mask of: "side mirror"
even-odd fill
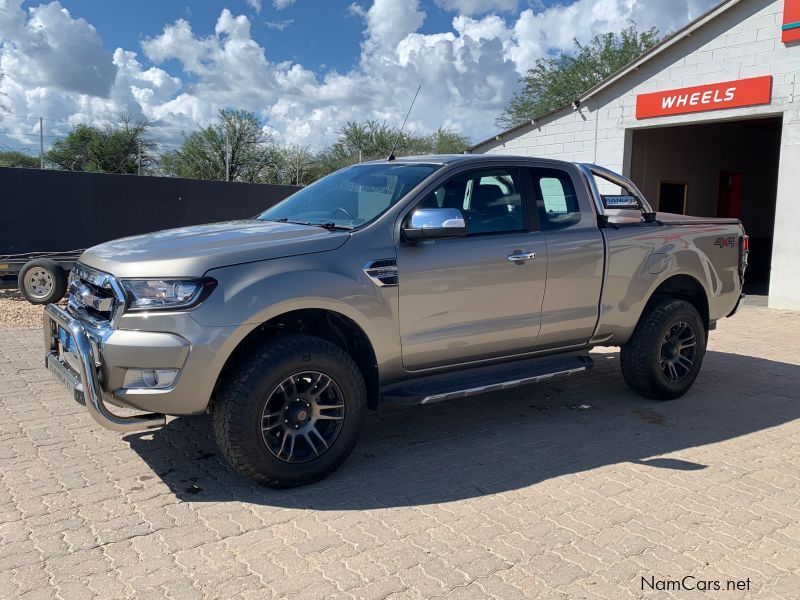
[[[631,195],[603,195],[601,197],[604,208],[609,209],[622,209],[641,210],[641,204],[635,196]]]
[[[464,217],[460,210],[452,208],[432,208],[428,209],[418,209],[413,212],[402,230],[405,237],[408,241],[461,237],[466,236],[466,225]]]

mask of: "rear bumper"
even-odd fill
[[[157,413],[150,413],[132,416],[120,416],[111,412],[104,401],[98,371],[100,365],[97,344],[91,340],[83,323],[58,306],[51,304],[46,306],[43,319],[45,351],[45,362],[48,369],[71,390],[74,398],[85,406],[95,422],[108,429],[121,432],[130,432],[162,427],[165,423],[165,415]],[[74,346],[66,351],[59,342],[58,331],[59,326],[70,334]]]
[[[731,312],[727,315],[727,317],[731,317],[736,314],[736,313],[740,307],[741,304],[745,297],[745,293],[741,293],[739,296],[735,305]]]

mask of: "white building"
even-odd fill
[[[746,292],[768,294],[770,307],[800,309],[800,0],[727,0],[668,38],[636,61],[576,99],[576,103],[508,130],[469,149],[473,152],[537,156],[601,164],[631,177],[658,210],[704,216],[733,216],[741,218],[750,237],[751,260]]]

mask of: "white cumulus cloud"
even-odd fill
[[[99,35],[92,25],[81,19],[73,19],[68,11],[57,2],[31,8],[26,16],[21,7],[21,0],[5,0],[0,7],[0,34],[3,40],[3,71],[13,77],[17,83],[35,88],[40,86],[78,93],[83,93],[104,97],[109,94],[115,75],[111,54],[104,49]]]
[[[282,19],[284,20],[266,21],[264,23],[268,28],[277,30],[281,31],[285,29],[295,21],[292,19]]]
[[[496,11],[508,12],[516,10],[518,5],[518,0],[434,0],[434,3],[445,10],[452,11],[467,15],[473,15],[484,14]]]
[[[104,49],[100,35],[86,20],[73,18],[57,1],[23,9],[21,0],[0,0],[0,69],[7,75],[3,89],[12,115],[1,116],[3,129],[17,131],[19,141],[31,135],[35,116],[43,115],[60,123],[50,128],[54,134],[79,121],[112,122],[123,112],[154,121],[156,134],[162,139],[179,139],[178,131],[209,123],[220,108],[233,107],[254,111],[278,141],[319,147],[333,142],[339,129],[349,120],[375,119],[399,126],[418,85],[423,86],[407,127],[413,132],[428,132],[440,127],[451,127],[477,140],[494,133],[494,120],[519,86],[518,79],[539,58],[552,51],[572,48],[574,35],[584,42],[597,32],[618,30],[635,19],[641,28],[657,25],[663,32],[677,28],[712,5],[715,0],[581,0],[501,14],[511,3],[505,0],[438,0],[456,11],[449,26],[439,31],[421,33],[427,15],[419,0],[375,0],[351,5],[349,13],[363,20],[363,36],[357,65],[346,72],[318,72],[299,63],[272,59],[270,49],[253,38],[250,18],[222,9],[212,32],[197,32],[188,19],[178,19],[141,41],[141,48]],[[176,61],[181,70],[173,77],[163,66]],[[274,1],[287,7],[287,0]]]

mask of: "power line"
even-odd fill
[[[59,119],[47,117],[30,116],[22,115],[10,112],[0,113],[0,119],[4,116],[9,116],[19,119],[25,119],[37,122],[41,119],[47,122],[64,124],[72,127],[83,124],[84,125],[96,126],[111,125],[113,126],[119,124],[112,120],[99,120],[86,113],[72,113],[93,118],[92,120],[82,121],[73,121],[66,119]],[[202,128],[203,126],[196,124],[182,128],[177,128],[151,123],[145,121],[149,130],[160,131],[173,133],[184,134],[198,128]]]
[[[12,136],[22,136],[39,138],[41,134],[37,133],[26,133],[17,131],[9,130],[0,130],[0,134],[4,134]],[[59,139],[64,136],[52,135],[44,135],[43,137],[46,139]]]

